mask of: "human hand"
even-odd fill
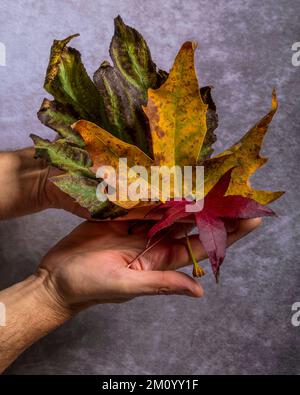
[[[88,213],[83,209],[72,199],[67,195],[62,192],[53,184],[49,180],[52,170],[43,159],[34,159],[34,148],[27,148],[11,152],[0,152],[0,181],[1,185],[0,192],[0,219],[9,219],[41,211],[48,208],[62,208],[72,212],[84,218],[88,218]]]
[[[112,303],[125,302],[140,295],[179,294],[198,297],[203,296],[203,289],[196,280],[176,270],[190,263],[184,239],[165,238],[148,252],[132,263],[133,259],[144,249],[147,240],[144,232],[140,231],[132,235],[128,235],[129,222],[111,221],[109,222],[85,222],[59,243],[45,256],[37,272],[26,279],[0,292],[0,298],[8,310],[7,324],[0,332],[0,373],[8,366],[27,348],[36,341],[61,325],[76,313],[89,306],[98,303]],[[240,220],[230,231],[228,237],[228,245],[244,236],[259,225],[260,219]],[[190,240],[197,259],[203,259],[205,255],[197,236],[192,236]]]
[[[46,255],[41,264],[39,271],[46,273],[45,285],[49,296],[56,301],[59,309],[70,314],[97,303],[114,303],[125,302],[135,297],[144,295],[177,294],[198,297],[203,296],[203,290],[198,281],[183,273],[175,270],[190,264],[190,260],[185,239],[164,238],[154,247],[130,265],[137,255],[144,250],[147,240],[145,232],[140,231],[132,235],[128,235],[128,228],[130,223],[123,221],[112,221],[98,223],[86,222],[77,227],[74,231],[61,241]],[[261,219],[239,220],[234,230],[228,234],[228,244],[235,242],[260,225]],[[197,260],[205,258],[205,253],[197,235],[189,237]]]
[[[45,185],[44,190],[45,199],[50,207],[54,208],[63,209],[76,215],[87,220],[100,221],[92,218],[88,210],[82,207],[71,197],[67,194],[60,190],[55,184],[50,181],[50,177],[58,175],[64,173],[57,169],[52,167],[49,171],[47,178],[44,184]],[[116,218],[117,221],[140,220],[144,219],[151,209],[151,206],[143,206],[132,209],[125,215]],[[147,216],[147,219],[159,219],[161,215],[153,214]]]
[[[50,181],[51,176],[56,175],[62,172],[50,166],[42,159],[34,159],[34,148],[27,148],[11,152],[0,152],[0,181],[1,185],[0,192],[0,219],[9,219],[41,211],[50,208],[63,209],[85,219],[91,219],[89,212],[78,204],[75,200],[63,192]],[[124,217],[124,219],[142,219],[149,210],[149,207],[130,211],[129,215]]]

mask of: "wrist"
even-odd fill
[[[74,290],[72,284],[64,272],[64,270],[54,270],[50,272],[42,266],[37,270],[36,276],[43,277],[43,288],[42,292],[48,302],[60,316],[65,317],[68,319],[97,303],[97,301],[84,298],[79,295],[75,287]]]
[[[5,326],[0,327],[0,373],[9,365],[26,349],[35,342],[60,326],[72,316],[71,312],[54,297],[53,293],[49,290],[48,283],[49,274],[44,270],[39,270],[36,274],[29,277],[22,281],[0,292],[0,301],[5,307],[6,315],[5,322]]]
[[[39,325],[47,321],[51,321],[51,325],[57,326],[72,317],[71,310],[61,301],[59,297],[52,288],[49,273],[44,269],[39,268],[37,272],[24,280],[0,292],[0,299],[7,306],[8,321],[8,325],[16,323],[24,313],[34,315],[33,321],[37,321]]]
[[[38,304],[46,311],[46,315],[52,318],[54,322],[57,322],[57,324],[61,324],[72,317],[75,313],[74,309],[68,304],[57,288],[54,281],[52,279],[51,273],[44,269],[39,268],[35,274],[33,275],[36,288],[35,289],[35,299]]]

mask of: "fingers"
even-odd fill
[[[227,242],[227,246],[229,246],[243,237],[255,229],[260,225],[262,221],[261,218],[256,218],[252,219],[240,220],[234,232],[228,234]],[[193,238],[191,242],[192,247],[196,249],[197,252],[198,249],[198,257],[196,252],[196,259],[200,259],[206,257],[203,247],[199,248],[199,240],[198,236],[193,236]],[[198,243],[198,248],[197,246]]]
[[[228,235],[228,243],[226,244],[230,245],[241,238],[245,236],[249,233],[256,229],[262,222],[262,218],[254,218],[252,219],[246,219],[240,220],[236,228],[236,230]]]
[[[129,276],[126,276],[126,284],[127,292],[133,297],[147,295],[158,295],[165,294],[170,295],[172,294],[185,295],[193,297],[201,297],[204,293],[203,289],[197,281],[183,273],[172,271],[137,271],[129,269]]]
[[[262,220],[261,218],[256,218],[252,219],[246,219],[240,220],[236,226],[234,231],[228,234],[227,242],[227,246],[229,246],[243,237],[255,229],[261,224]],[[174,244],[172,253],[171,254],[171,260],[169,268],[176,269],[183,267],[190,264],[190,257],[186,245],[186,241],[183,239],[176,244]],[[190,236],[190,241],[195,257],[198,261],[207,258],[206,253],[202,245],[199,241],[198,235]]]
[[[231,233],[237,230],[239,224],[239,220],[237,219],[233,219],[228,218],[224,219],[224,222],[227,233]]]

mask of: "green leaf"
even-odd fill
[[[152,152],[151,135],[149,127],[149,122],[142,109],[142,105],[145,105],[147,101],[147,92],[149,88],[157,88],[164,82],[167,77],[167,73],[158,69],[151,57],[150,51],[143,37],[134,29],[124,24],[119,15],[115,20],[115,32],[110,45],[110,54],[113,61],[113,66],[106,61],[102,63],[100,67],[94,74],[94,81],[103,99],[107,119],[109,126],[105,128],[108,131],[126,142],[136,145],[149,155],[152,156]]]
[[[45,159],[54,166],[62,170],[87,176],[92,178],[96,178],[94,174],[90,169],[93,163],[87,151],[77,147],[73,146],[65,140],[61,139],[53,142],[48,141],[50,140],[43,139],[33,134],[30,135],[35,145],[36,156],[41,157]]]
[[[140,33],[136,30],[124,24],[123,19],[119,16],[114,20],[115,26],[115,30],[113,38],[110,45],[110,54],[115,66],[126,80],[141,93],[145,102],[147,99],[147,90],[150,88],[156,89],[166,80],[165,72],[157,69],[157,67],[152,60],[149,48],[146,42]]]
[[[76,115],[70,106],[61,104],[56,101],[51,101],[45,98],[42,103],[41,107],[37,114],[39,120],[45,125],[56,131],[62,137],[66,140],[83,148],[84,143],[81,137],[73,130],[70,126],[78,120],[78,115]]]
[[[79,34],[75,34],[63,40],[54,40],[51,50],[49,64],[47,70],[44,87],[48,93],[52,94],[56,101],[66,105],[70,105],[75,112],[79,114],[79,118],[87,119],[105,128],[106,124],[103,102],[101,97],[95,86],[89,77],[82,62],[80,53],[75,49],[67,46],[70,40]]]
[[[132,88],[122,79],[116,69],[107,62],[103,62],[98,70],[94,73],[94,81],[103,99],[108,122],[110,126],[107,130],[127,143],[133,143],[136,132],[135,129],[137,123],[135,104],[131,95]],[[145,118],[144,123],[148,122]]]
[[[199,156],[199,163],[207,159],[212,155],[213,151],[212,145],[216,142],[217,138],[214,132],[218,125],[218,115],[216,109],[216,107],[211,95],[211,91],[212,87],[208,86],[200,88],[200,92],[203,102],[208,105],[206,116],[206,122],[207,130]]]
[[[56,176],[49,179],[64,192],[71,196],[81,206],[87,209],[93,218],[102,219],[106,219],[110,218],[112,219],[121,215],[124,215],[128,212],[108,201],[102,202],[97,199],[96,191],[98,183],[97,181],[92,179],[76,175],[65,174],[63,175]]]

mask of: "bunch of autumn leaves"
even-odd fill
[[[212,158],[212,145],[216,139],[214,131],[219,123],[210,87],[199,87],[194,65],[195,43],[185,42],[177,55],[170,73],[158,69],[152,59],[148,46],[140,33],[125,24],[119,16],[115,20],[115,31],[110,46],[112,65],[105,60],[90,80],[86,71],[79,52],[67,45],[75,35],[53,43],[44,86],[47,92],[53,96],[55,100],[44,99],[38,114],[40,121],[57,132],[60,137],[52,142],[32,134],[37,156],[45,158],[53,165],[65,173],[52,178],[52,182],[89,211],[92,217],[100,219],[113,218],[126,214],[130,209],[146,203],[127,201],[101,202],[97,199],[96,190],[98,183],[96,172],[99,167],[105,165],[117,168],[119,158],[127,158],[128,168],[138,164],[149,169],[151,165],[166,166],[204,166],[204,209],[194,215],[200,238],[211,262],[214,273],[218,278],[219,268],[225,256],[227,234],[225,227],[225,218],[250,218],[274,214],[264,206],[281,196],[282,192],[276,192],[256,190],[251,187],[249,181],[250,176],[267,161],[259,154],[264,136],[277,108],[276,95],[273,91],[271,109],[242,139],[227,150]],[[186,205],[192,203],[185,200],[175,201],[171,199],[155,208],[161,213],[161,218],[149,232],[150,239],[163,229],[172,226],[174,222],[187,216]],[[195,261],[194,274],[200,274],[199,269]]]

